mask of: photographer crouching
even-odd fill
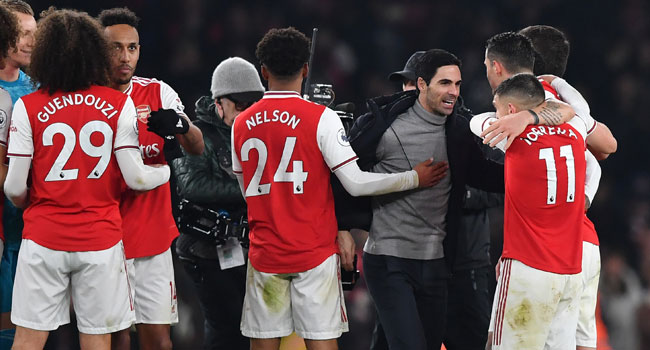
[[[201,97],[196,103],[197,122],[193,123],[203,131],[205,147],[203,154],[198,156],[188,155],[174,160],[173,166],[177,181],[178,193],[181,199],[179,223],[181,233],[176,245],[177,253],[188,273],[192,278],[197,289],[205,322],[204,349],[249,349],[249,340],[241,335],[240,326],[246,279],[246,265],[248,230],[245,202],[237,181],[232,172],[231,143],[231,126],[237,115],[262,97],[264,89],[254,65],[239,57],[231,57],[221,62],[214,70],[211,87],[212,96]]]

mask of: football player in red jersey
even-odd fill
[[[529,126],[512,143],[506,152],[505,169],[506,193],[504,209],[504,244],[499,278],[493,306],[491,328],[492,335],[490,345],[493,349],[575,349],[575,328],[577,323],[579,294],[582,288],[581,271],[583,214],[585,199],[585,151],[586,125],[581,118],[573,118],[569,122],[555,126]],[[497,118],[510,113],[527,110],[544,102],[545,93],[541,84],[533,74],[517,74],[502,82],[496,90],[494,100]],[[474,133],[480,133],[481,115],[471,120]]]
[[[532,67],[534,60],[534,52],[530,43],[524,36],[511,32],[506,32],[495,35],[487,41],[484,64],[486,68],[486,75],[493,92],[501,82],[517,73],[532,73]],[[529,124],[556,125],[566,122],[575,115],[573,109],[567,104],[555,101],[546,101],[531,109],[532,113],[524,111],[505,116],[493,122],[481,136],[485,137],[484,142],[493,146],[506,139],[506,149],[515,137],[521,133]]]
[[[295,332],[305,338],[308,349],[337,349],[336,338],[349,329],[340,280],[340,264],[337,251],[342,250],[342,265],[350,270],[353,256],[350,233],[345,231],[338,232],[330,180],[330,173],[336,174],[347,191],[354,195],[374,195],[430,186],[439,179],[430,159],[420,163],[412,171],[390,174],[368,173],[361,172],[356,162],[357,156],[351,148],[339,117],[329,108],[302,99],[300,95],[302,81],[308,72],[309,39],[294,28],[270,29],[257,46],[256,55],[262,66],[262,75],[268,82],[268,91],[261,100],[238,115],[232,127],[233,171],[237,176],[248,206],[250,237],[248,276],[241,329],[244,335],[251,338],[251,349],[278,349],[281,338]]]
[[[496,35],[488,40],[485,63],[488,80],[493,90],[506,79],[518,73],[526,73],[531,74],[538,63],[530,40],[520,34],[508,32]],[[589,115],[588,109],[580,106],[586,103],[580,94],[567,84],[560,86],[564,98],[577,112],[577,117],[583,121],[587,131],[587,143],[591,143],[595,150],[606,152],[611,151],[611,140],[615,141],[606,127],[600,123],[597,129],[595,120]],[[585,191],[587,199],[593,198],[599,181],[600,170],[594,157],[588,152],[587,156],[587,179]],[[488,128],[488,123],[478,123],[480,121],[489,119],[484,116],[478,115],[472,123],[472,129],[476,133],[481,135],[481,131]],[[540,79],[544,87],[547,101],[557,99],[557,94],[550,84]],[[548,63],[560,61],[562,57],[549,57]],[[549,55],[558,56],[562,47],[554,47],[558,52]],[[607,132],[595,136],[594,129]],[[590,223],[585,222],[584,227],[588,227]],[[560,68],[556,68],[551,72],[555,72]],[[607,134],[609,134],[610,139],[606,138]],[[568,46],[565,53],[568,54]],[[492,323],[491,329],[495,328]]]
[[[127,190],[122,196],[120,211],[123,218],[124,242],[126,257],[130,267],[129,272],[135,296],[136,325],[141,349],[171,349],[170,325],[178,322],[177,305],[172,257],[170,247],[172,242],[179,234],[172,213],[170,185],[167,183],[155,190],[142,194]],[[179,151],[177,141],[189,154],[202,154],[204,146],[201,131],[190,122],[184,111],[184,107],[178,95],[169,85],[156,79],[142,78],[133,75],[139,58],[140,47],[137,27],[139,20],[133,12],[126,8],[116,8],[102,11],[99,16],[112,51],[111,87],[128,95],[133,99],[138,115],[139,145],[145,164],[166,164],[166,160],[183,154],[170,154]],[[114,348],[128,349],[130,343],[128,329],[114,335]]]
[[[130,327],[135,319],[122,242],[122,222],[119,210],[119,202],[123,179],[129,187],[141,191],[149,190],[168,182],[169,166],[150,167],[143,164],[138,148],[135,107],[130,97],[107,87],[110,64],[109,47],[99,23],[85,13],[69,10],[49,10],[41,20],[32,57],[31,75],[40,85],[39,90],[18,100],[13,111],[8,154],[11,159],[4,188],[7,196],[17,207],[24,208],[24,228],[16,275],[11,320],[17,327],[13,349],[42,349],[50,331],[69,322],[70,300],[75,310],[82,349],[110,349],[110,332]],[[31,186],[26,185],[31,176]]]
[[[599,240],[594,225],[585,214],[584,218],[582,274],[585,287],[581,295],[579,316],[576,337],[577,350],[596,349],[600,334],[597,334],[597,302],[598,284],[600,276],[600,257]],[[566,69],[570,49],[570,45],[564,33],[558,29],[551,26],[541,25],[534,25],[523,29],[518,32],[530,39],[537,54],[533,71],[536,75],[551,74],[551,77],[545,76],[549,81],[544,87],[548,91],[557,96],[554,86],[564,90],[561,94],[566,100],[567,96],[576,96],[588,114],[589,108],[587,103],[577,91],[572,89],[563,79],[558,79],[553,77],[562,77]],[[594,130],[587,137],[587,147],[593,147],[595,141],[604,140],[606,148],[601,148],[591,149],[601,160],[617,150],[617,141],[604,123],[593,123]],[[588,209],[597,189],[600,176],[600,167],[595,163],[590,174],[597,176],[586,190],[587,204],[585,209]],[[590,178],[589,163],[588,161],[587,178]],[[588,151],[587,156],[594,157]]]

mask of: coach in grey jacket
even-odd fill
[[[447,304],[447,282],[454,259],[459,221],[461,216],[466,184],[491,191],[504,192],[503,167],[485,159],[469,129],[468,121],[454,108],[460,92],[460,62],[454,55],[442,50],[430,50],[421,56],[416,68],[418,92],[405,92],[369,101],[370,113],[359,118],[350,132],[350,142],[360,158],[358,163],[376,172],[396,172],[410,169],[420,161],[433,156],[435,162],[447,162],[449,170],[438,184],[430,188],[372,197],[371,201],[372,219],[363,258],[365,277],[391,349],[440,349],[445,328],[445,316]],[[370,217],[363,203],[344,200],[337,194],[337,212],[349,214],[339,216],[340,228],[363,228],[366,223],[359,222],[359,218]]]

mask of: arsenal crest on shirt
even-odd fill
[[[136,108],[138,119],[140,122],[147,123],[147,119],[150,113],[151,113],[151,109],[149,105],[138,105]]]

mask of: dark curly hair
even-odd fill
[[[257,45],[256,52],[256,56],[261,65],[265,66],[276,78],[283,79],[294,77],[309,59],[310,41],[303,33],[292,27],[279,29],[275,28],[269,30]]]
[[[124,24],[128,25],[137,29],[140,20],[135,13],[126,7],[118,8],[106,9],[100,12],[98,19],[102,26],[106,27],[114,25]]]
[[[30,73],[34,81],[40,84],[40,88],[47,90],[50,95],[57,91],[69,92],[86,89],[93,85],[107,86],[109,82],[110,53],[108,44],[100,24],[86,13],[75,10],[59,10],[51,7],[47,10],[42,12],[38,25],[35,43],[31,58]]]
[[[15,47],[16,43],[19,33],[18,21],[16,17],[7,7],[0,3],[0,58],[6,58],[8,54],[9,49]]]

